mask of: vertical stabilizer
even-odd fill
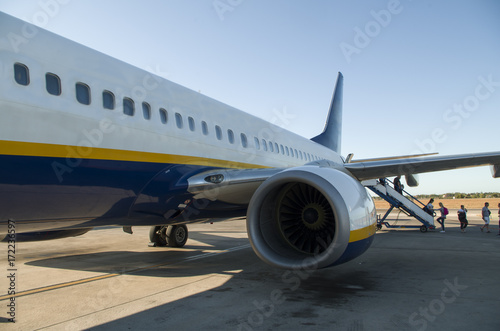
[[[327,147],[340,154],[341,150],[342,121],[342,106],[343,84],[343,75],[339,72],[331,103],[329,112],[326,124],[323,132],[319,135],[311,139],[311,140]]]

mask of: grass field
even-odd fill
[[[478,199],[435,199],[433,204],[435,208],[439,208],[439,202],[442,202],[445,207],[449,209],[459,209],[462,204],[468,209],[481,209],[484,205],[485,202],[489,202],[489,208],[493,216],[498,213],[498,205],[500,202],[500,198],[493,198],[489,199],[485,198],[480,198]],[[383,200],[375,200],[375,204],[376,208],[380,210],[389,208],[389,204]],[[427,204],[428,200],[427,198],[423,203]]]

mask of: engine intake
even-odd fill
[[[300,252],[310,254],[316,254],[324,252],[332,242],[335,234],[335,215],[328,201],[322,193],[314,187],[304,183],[289,183],[280,188],[276,201],[276,219],[280,232],[289,245]]]
[[[368,224],[374,210],[373,202],[362,185],[358,181],[347,174],[336,169],[311,165],[289,169],[272,176],[262,184],[254,194],[249,205],[247,215],[247,229],[253,249],[260,258],[271,265],[283,268],[321,268],[333,265],[340,260],[349,244],[351,224]]]

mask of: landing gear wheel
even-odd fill
[[[188,237],[188,228],[184,225],[171,225],[167,226],[154,226],[150,228],[149,236],[151,243],[154,243],[154,246],[163,246],[174,247],[183,247],[187,241]]]
[[[168,226],[165,234],[166,244],[167,246],[172,247],[182,247],[186,244],[188,237],[188,230],[186,226],[184,225],[175,225],[171,226]]]
[[[424,225],[423,224],[420,228],[420,231],[423,233],[427,232],[427,227]]]
[[[166,246],[167,244],[165,237],[165,226],[152,226],[150,229],[149,236],[151,244],[152,243],[154,243],[154,246]]]
[[[376,230],[378,231],[382,229],[382,225],[381,224],[377,224],[376,226]]]

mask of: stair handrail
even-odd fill
[[[422,207],[422,208],[426,206],[426,204],[425,204],[412,195],[404,189],[401,191],[405,193],[412,198],[414,203],[418,205],[415,201],[419,203]],[[387,178],[384,178],[385,183],[389,182],[390,183],[391,183],[393,188],[396,190],[394,186],[394,182]],[[404,196],[402,193],[401,194]]]

